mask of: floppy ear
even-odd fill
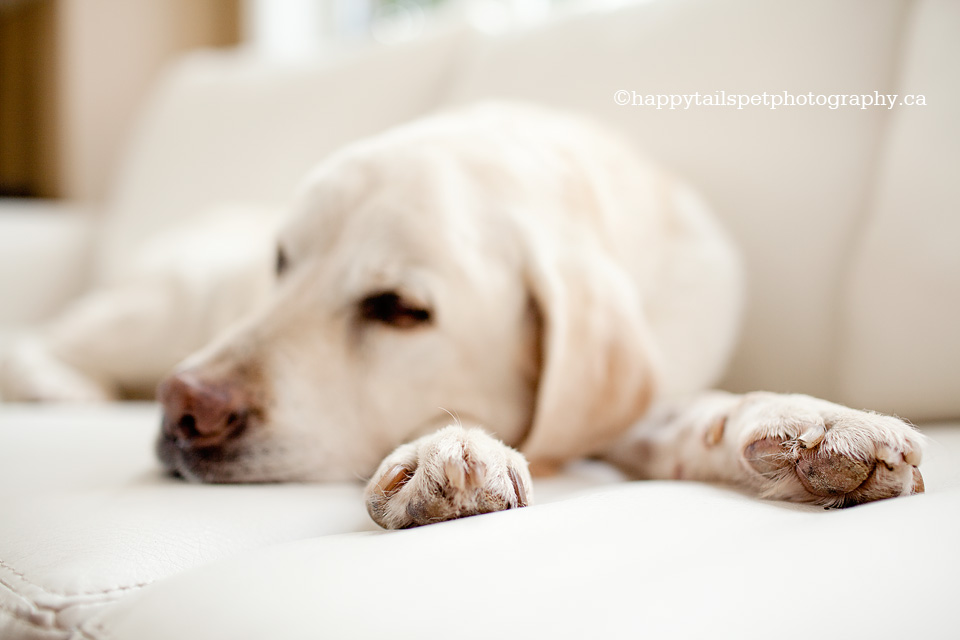
[[[547,465],[592,453],[606,445],[634,423],[645,410],[653,395],[656,367],[637,287],[623,267],[594,241],[583,238],[574,243],[528,242],[526,273],[529,287],[542,319],[541,340],[542,362],[531,429],[520,448],[531,461]]]

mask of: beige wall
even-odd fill
[[[164,64],[181,52],[200,46],[234,44],[238,37],[237,4],[234,0],[58,0],[59,63],[61,96],[58,109],[61,126],[61,194],[66,197],[87,200],[100,200],[106,195],[121,145],[149,88]]]
[[[4,6],[0,0],[0,75],[6,76],[0,83],[0,178],[27,185],[35,194],[98,202],[107,197],[111,180],[124,141],[150,87],[166,62],[192,47],[235,45],[239,36],[238,0],[37,0]]]
[[[54,40],[54,2],[16,2],[0,0],[0,193],[7,195],[30,195],[51,196],[56,194],[56,146],[58,134],[54,105],[56,44]]]

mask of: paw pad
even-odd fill
[[[866,481],[872,471],[871,466],[860,460],[835,453],[803,449],[796,465],[796,473],[804,487],[814,495],[828,497],[840,496],[852,492]]]
[[[743,460],[758,476],[757,481],[766,497],[796,500],[832,506],[850,506],[870,501],[924,492],[923,477],[916,465],[920,460],[920,448],[909,440],[899,446],[887,445],[881,434],[873,434],[860,423],[856,437],[844,432],[844,425],[827,423],[823,425],[797,425],[791,429],[797,435],[767,436],[750,441],[742,450]],[[758,429],[758,434],[769,433],[771,429]],[[903,430],[911,429],[904,423]]]

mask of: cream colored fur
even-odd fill
[[[178,367],[204,377],[244,385],[263,407],[262,416],[232,453],[234,463],[176,469],[188,478],[207,481],[328,480],[371,476],[367,501],[375,518],[389,528],[421,523],[408,515],[430,500],[445,517],[515,506],[532,497],[527,461],[553,467],[576,457],[613,451],[617,462],[640,476],[732,481],[776,498],[838,503],[810,493],[788,471],[764,476],[744,461],[744,449],[765,437],[764,446],[817,448],[822,441],[874,468],[879,460],[898,466],[896,494],[915,490],[909,471],[919,460],[919,441],[910,427],[898,420],[856,412],[856,437],[823,419],[824,411],[852,412],[805,396],[764,396],[762,412],[742,409],[757,401],[706,396],[670,410],[648,411],[710,388],[721,374],[734,346],[744,286],[736,252],[701,200],[686,186],[647,163],[610,133],[577,118],[521,105],[484,105],[424,119],[349,147],[324,162],[305,182],[275,236],[290,266],[280,278],[272,278],[274,217],[249,214],[239,230],[233,216],[219,211],[201,230],[189,227],[156,244],[128,281],[91,295],[57,322],[7,354],[0,383],[6,396],[38,399],[110,397],[119,389],[150,386],[183,355],[210,342]],[[357,305],[376,292],[390,292],[430,312],[430,323],[406,330],[358,318]],[[654,430],[648,421],[625,435],[644,415],[661,416]],[[449,412],[485,432],[453,426]],[[808,424],[819,424],[822,433],[808,441]],[[394,487],[389,472],[403,479]]]

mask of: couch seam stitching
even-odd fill
[[[144,582],[121,585],[90,591],[68,592],[55,591],[37,583],[26,577],[26,575],[13,567],[6,562],[0,559],[0,568],[4,569],[16,576],[29,585],[38,589],[50,595],[61,597],[73,597],[105,595],[117,592],[122,592],[145,587],[154,582],[154,580],[149,580]],[[14,593],[21,595],[18,589],[14,589],[12,585],[8,585]]]
[[[5,612],[13,619],[32,628],[42,631],[60,634],[64,640],[69,640],[78,636],[88,640],[108,640],[113,637],[107,628],[100,622],[96,621],[96,616],[82,620],[75,624],[63,624],[59,615],[61,611],[24,599],[38,613],[53,613],[51,621],[38,621],[30,618],[29,610],[14,608],[0,602],[0,612]],[[89,603],[77,603],[71,606],[79,607],[101,605],[108,605],[112,602],[108,601]],[[11,587],[4,583],[7,588]]]
[[[84,625],[91,624],[95,625],[98,631],[106,631],[101,625],[88,618],[75,624],[64,624],[59,615],[67,609],[75,607],[106,606],[119,599],[119,596],[93,602],[75,602],[60,609],[38,603],[20,593],[4,580],[0,579],[0,585],[7,588],[11,593],[23,599],[25,606],[20,608],[0,603],[0,611],[5,612],[14,619],[31,627],[42,630],[56,632],[63,632],[65,640],[76,633],[80,633],[85,637],[95,640],[106,637],[102,633],[97,636],[83,629]],[[38,621],[30,618],[31,611],[38,614],[46,613],[51,614],[51,621]]]
[[[31,627],[47,631],[60,631],[68,634],[75,630],[72,628],[66,628],[59,625],[35,621],[24,615],[23,611],[13,608],[0,602],[0,611],[7,613],[16,620]],[[65,638],[69,636],[64,635]]]

